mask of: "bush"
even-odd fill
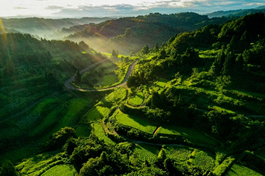
[[[57,132],[53,134],[50,138],[50,139],[48,143],[48,150],[53,150],[57,149],[62,148],[62,147],[66,142],[68,139],[72,138],[76,138],[76,132],[73,128],[69,127],[65,127],[63,128]]]
[[[5,160],[3,164],[1,169],[0,167],[0,176],[17,176],[19,175],[15,169],[15,168],[11,161],[7,160],[6,161]]]
[[[219,176],[225,175],[226,172],[231,168],[235,161],[235,158],[229,157],[228,157],[218,166],[217,166],[213,172],[214,175]]]
[[[68,154],[69,155],[71,155],[74,150],[75,147],[77,147],[77,143],[75,139],[73,138],[69,138],[71,139],[68,139],[63,148],[64,152]]]

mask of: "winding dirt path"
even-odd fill
[[[72,85],[71,83],[74,81],[75,77],[76,76],[73,76],[64,83],[65,87],[69,90],[73,90],[83,92],[100,91],[105,91],[110,90],[115,88],[120,87],[125,85],[127,81],[129,76],[131,75],[136,64],[138,60],[136,60],[136,61],[132,63],[129,67],[125,77],[123,81],[119,84],[118,85],[106,88],[98,89],[88,89],[78,88]],[[107,61],[107,59],[100,61],[91,65],[80,71],[80,74],[82,74],[86,71],[98,65],[103,62]]]

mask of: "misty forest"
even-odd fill
[[[134,176],[138,175],[163,176],[260,176],[265,175],[265,23],[265,8],[225,12],[216,12],[206,15],[188,12],[170,14],[154,13],[132,17],[113,18],[109,17],[92,17],[55,19],[37,18],[0,18],[0,176],[74,176],[119,175]]]

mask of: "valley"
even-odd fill
[[[23,33],[3,33],[0,37],[0,161],[0,175],[128,175],[199,175],[212,176],[247,175],[264,175],[265,149],[264,123],[265,95],[264,89],[265,15],[261,12],[238,17],[210,19],[204,16],[193,13],[183,13],[171,15],[153,14],[129,18],[112,19],[96,24],[89,24],[87,29],[74,34],[65,40],[50,40]],[[96,49],[86,42],[97,35],[105,40],[103,45]],[[182,20],[182,31],[172,26],[163,34],[156,25],[166,29],[173,18],[174,26]],[[153,35],[145,38],[146,33],[136,33],[147,28],[158,30],[156,35],[161,34],[160,38]],[[120,31],[114,29],[120,24],[125,24]],[[75,36],[81,37],[79,41],[68,40]],[[134,47],[126,44],[142,43]],[[120,42],[111,44],[115,40]]]

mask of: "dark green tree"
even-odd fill
[[[117,58],[119,54],[118,51],[117,49],[117,51],[113,49],[112,52],[112,57]]]
[[[19,175],[14,166],[12,162],[8,160],[4,161],[4,162],[2,166],[2,168],[0,168],[0,176],[19,176]]]
[[[2,168],[0,168],[0,176],[19,176],[19,175],[14,166],[12,162],[8,160],[4,161],[4,162],[2,166]]]
[[[144,54],[148,54],[150,51],[149,47],[150,46],[146,45],[142,48],[141,53]]]
[[[79,44],[79,45],[82,49],[87,50],[89,49],[89,47],[84,41],[80,41]]]
[[[138,87],[137,78],[138,77],[131,75],[133,76],[129,76],[127,81],[127,85],[129,88],[133,86],[136,87]]]
[[[220,52],[215,60],[212,65],[210,70],[215,76],[219,76],[221,73],[223,66],[224,63],[226,58],[224,51]]]
[[[159,51],[159,47],[158,43],[156,43],[153,50],[155,51],[153,52],[158,52]]]
[[[75,147],[77,147],[77,143],[76,139],[72,138],[68,139],[63,148],[63,149],[65,152],[66,153],[69,155],[71,155],[74,150]]]
[[[242,54],[239,54],[236,59],[235,64],[235,70],[237,74],[238,75],[242,73],[244,69],[244,62]]]
[[[234,67],[235,63],[235,55],[234,53],[230,51],[226,56],[223,66],[222,73],[224,75],[231,75],[233,72]]]
[[[161,49],[158,56],[158,59],[165,59],[166,57],[166,51],[163,49]]]
[[[47,147],[48,150],[52,150],[60,148],[65,144],[67,140],[72,138],[76,138],[76,133],[74,129],[70,127],[65,127],[59,130],[59,131],[55,133],[51,136],[49,141]],[[72,142],[74,143],[73,140]],[[66,150],[68,150],[67,148]]]

